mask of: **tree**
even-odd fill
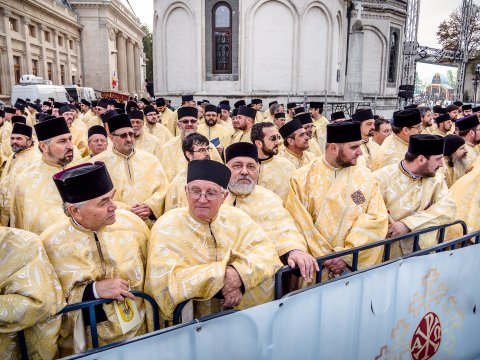
[[[419,76],[417,70],[415,73],[415,87],[414,92],[415,94],[419,94],[425,91],[427,85],[421,80]]]
[[[448,70],[447,73],[447,81],[448,85],[452,87],[452,88],[456,88],[457,84],[457,77],[452,70]]]
[[[153,43],[152,34],[148,26],[149,25],[143,24],[141,28],[145,35],[142,40],[143,44],[144,52],[146,56],[146,72],[145,77],[150,81],[154,80],[153,79]]]
[[[461,7],[459,7],[450,14],[447,19],[441,22],[436,33],[438,41],[442,45],[443,49],[455,51],[458,50],[458,46],[460,41],[461,23]],[[470,17],[470,24],[467,37],[467,49],[469,58],[475,55],[475,52],[480,49],[480,6],[475,4],[472,5],[472,10],[469,15]]]

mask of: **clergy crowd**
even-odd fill
[[[265,110],[262,99],[238,100],[232,105],[228,99],[215,104],[185,94],[180,107],[173,109],[168,99],[160,98],[120,103],[112,99],[61,104],[53,100],[32,103],[30,99],[20,99],[0,111],[0,359],[19,358],[18,332],[23,329],[30,358],[51,359],[86,351],[92,347],[90,319],[86,310],[57,315],[67,305],[97,299],[113,299],[95,309],[100,347],[152,331],[152,311],[132,290],[142,291],[152,296],[160,310],[162,324],[171,325],[176,306],[188,301],[182,313],[183,321],[232,309],[245,309],[274,299],[274,273],[284,265],[299,269],[300,277],[292,275],[284,286],[289,292],[309,285],[320,269],[315,258],[463,219],[471,233],[480,229],[480,107],[455,101],[453,105],[428,107],[410,104],[387,119],[374,115],[371,109],[357,109],[353,115],[338,111],[325,118],[321,102],[281,104],[273,100]],[[322,279],[332,279],[352,271],[351,254],[323,262]],[[368,268],[381,262],[384,249],[380,246],[359,252],[358,268]],[[390,259],[413,252],[413,236],[392,245]],[[431,232],[420,236],[420,249],[436,245],[439,233]],[[446,230],[447,241],[462,236],[462,227],[454,225]]]

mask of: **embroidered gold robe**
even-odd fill
[[[152,126],[146,120],[145,123],[144,128],[143,130],[155,136],[159,141],[161,146],[171,139],[173,138],[173,134],[169,131],[167,127],[160,123],[156,123],[156,124]]]
[[[135,138],[135,148],[138,149],[145,151],[155,156],[160,160],[161,150],[162,145],[158,139],[153,135],[145,132],[144,130],[140,136]]]
[[[434,177],[419,178],[415,179],[402,168],[400,164],[392,164],[373,173],[379,183],[383,199],[391,217],[391,221],[401,221],[413,232],[432,226],[443,225],[452,222],[455,218],[455,204],[452,199],[451,194],[445,182],[443,175],[438,171]],[[391,259],[413,252],[413,238],[392,244],[391,253]],[[435,245],[437,237],[437,232],[421,235],[419,244],[422,249]]]
[[[104,125],[100,117],[96,116],[91,116],[93,117],[88,118],[85,123],[87,128],[88,129],[93,126],[97,125],[104,126]]]
[[[174,178],[169,184],[166,191],[165,202],[165,212],[177,208],[187,206],[188,204],[186,196],[185,187],[187,183],[187,167],[174,177]]]
[[[166,108],[164,112],[160,112],[161,124],[162,124],[171,132],[172,136],[175,136],[177,126],[175,116],[173,111],[168,108]]]
[[[251,128],[249,129],[244,131],[242,130],[236,130],[234,134],[231,137],[230,145],[238,142],[247,142],[252,143],[251,138]]]
[[[10,359],[20,359],[20,353],[16,332],[25,329],[26,343],[30,359],[52,359],[58,356],[57,340],[61,322],[61,317],[54,316],[63,308],[65,304],[60,284],[40,239],[37,235],[19,229],[0,227],[0,358],[5,360]]]
[[[285,206],[292,216],[297,227],[305,238],[311,254],[317,257],[371,243],[384,239],[387,233],[388,223],[387,211],[377,182],[370,170],[365,167],[354,166],[338,169],[333,167],[322,157],[315,160],[295,172],[290,181],[290,191],[286,200]],[[379,263],[383,253],[383,249],[378,247],[359,253],[359,268],[364,268]],[[343,259],[351,266],[352,256],[350,255]]]
[[[119,277],[128,281],[131,289],[143,291],[145,262],[147,244],[150,234],[148,228],[136,215],[124,210],[116,210],[116,222],[103,228],[96,232],[80,227],[71,219],[67,218],[57,222],[42,233],[41,237],[48,255],[59,278],[67,304],[81,303],[86,285],[92,282]],[[142,322],[127,333],[123,335],[113,304],[104,304],[102,307],[108,320],[97,324],[100,346],[134,337],[145,332],[146,328],[144,320],[145,308],[142,300],[137,297],[136,302]],[[61,337],[59,344],[63,356],[86,350],[79,338],[73,340],[75,327],[79,327],[83,335],[81,312],[75,311],[67,314],[62,326]],[[88,330],[85,345],[90,346],[90,335]]]
[[[309,140],[309,146],[308,150],[309,152],[314,154],[317,157],[322,156],[324,153],[324,149],[322,152],[322,150],[318,144],[318,143],[315,138],[311,137],[313,138]]]
[[[289,182],[291,177],[296,169],[295,165],[290,161],[280,156],[276,155],[260,161],[259,171],[259,175],[257,183],[278,195],[284,202],[286,198],[289,190]]]
[[[187,167],[188,163],[183,153],[182,148],[182,139],[179,137],[175,137],[162,146],[162,150],[160,159],[161,163],[169,181],[172,181],[175,176]],[[211,144],[209,144],[210,152],[210,158],[213,160],[223,163],[223,162],[218,152],[215,147]]]
[[[114,199],[122,208],[130,210],[132,206],[137,203],[142,203],[148,206],[152,211],[155,217],[158,218],[163,214],[165,197],[165,193],[168,183],[164,170],[159,161],[154,155],[139,149],[134,149],[132,153],[128,156],[123,155],[114,149],[108,150],[97,155],[90,160],[91,162],[98,161],[104,162],[108,170],[116,191]]]
[[[220,300],[212,298],[222,289],[227,265],[233,266],[241,277],[245,290],[240,303],[237,308],[242,309],[267,302],[273,299],[274,274],[282,265],[273,244],[265,232],[245,212],[227,205],[222,205],[215,219],[209,224],[195,218],[186,207],[174,209],[166,213],[154,225],[149,243],[145,287],[145,291],[153,296],[159,305],[163,318],[171,320],[176,306],[186,300],[195,299],[195,317],[203,316],[220,311]]]
[[[10,198],[13,191],[13,185],[18,178],[18,174],[36,162],[39,162],[41,157],[41,153],[36,147],[32,147],[15,154],[12,154],[8,159],[2,172],[0,180],[0,221],[2,226],[9,226],[10,210]]]
[[[76,147],[79,150],[81,157],[87,156],[89,152],[87,134],[88,129],[86,132],[82,127],[80,127],[75,123],[73,123],[69,129],[72,135],[72,142]]]
[[[39,161],[34,163],[23,171],[18,173],[19,175],[13,185],[10,214],[10,226],[33,232],[39,235],[49,226],[52,224],[52,219],[58,221],[66,217],[62,208],[62,200],[52,178],[54,174],[62,170],[62,166],[48,162],[42,157]],[[68,164],[67,168],[72,166],[74,164]]]
[[[326,128],[329,123],[329,121],[322,115],[317,119],[313,119],[313,123],[315,127],[314,136],[317,141],[319,146],[322,151],[322,155],[324,153],[326,142]]]
[[[308,151],[303,151],[302,155],[300,156],[294,153],[287,148],[283,146],[279,151],[278,155],[276,156],[280,156],[290,161],[295,167],[297,169],[309,163],[318,157],[314,155],[314,154]]]
[[[242,210],[248,214],[267,234],[274,244],[279,256],[281,256],[292,250],[297,249],[307,252],[307,245],[305,240],[296,227],[290,214],[283,206],[282,200],[275,194],[269,190],[260,186],[256,185],[252,193],[244,196],[237,196],[230,192],[224,204],[230,205]]]
[[[465,143],[465,144],[468,151],[467,156],[464,160],[465,164],[467,169],[470,169],[472,167],[479,155],[479,153],[474,145],[468,142]]]
[[[13,154],[13,152],[10,145],[10,138],[13,127],[9,121],[4,121],[4,123],[0,128],[0,137],[1,141],[0,152],[0,166],[2,166],[5,161]]]
[[[408,143],[403,140],[396,134],[393,133],[385,139],[381,146],[381,150],[383,151],[383,156],[382,167],[392,164],[397,164],[405,158],[405,154],[408,150]]]
[[[225,127],[217,123],[217,124],[211,127],[206,124],[199,125],[197,132],[207,137],[209,141],[216,138],[219,138],[220,144],[225,147],[229,145],[232,132]]]
[[[382,167],[383,157],[383,152],[381,146],[379,145],[369,138],[368,142],[362,142],[361,147],[362,152],[362,156],[365,160],[365,165],[372,171],[378,170]]]
[[[255,123],[263,122],[264,121],[264,117],[261,111],[256,111],[256,116],[254,120],[254,124]]]

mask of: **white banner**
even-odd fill
[[[166,329],[112,349],[102,351],[86,357],[93,359],[237,359],[429,359],[473,359],[480,356],[480,342],[477,337],[480,332],[480,289],[478,277],[480,273],[480,246],[476,245],[458,250],[401,260],[321,286],[310,289],[299,294],[243,311],[173,330]]]

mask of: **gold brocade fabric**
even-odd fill
[[[215,138],[219,138],[220,144],[226,147],[229,145],[232,133],[229,129],[224,126],[217,124],[211,127],[206,124],[200,124],[198,128],[197,132],[205,136],[210,141]]]
[[[177,125],[177,120],[174,112],[168,108],[165,108],[167,109],[163,112],[164,113],[160,112],[161,124],[163,125],[171,132],[172,136],[175,136]]]
[[[300,156],[294,153],[285,147],[283,146],[280,150],[278,155],[276,156],[280,156],[288,160],[294,165],[296,169],[298,169],[316,159],[318,157],[312,153],[308,151],[303,151],[302,155]]]
[[[32,147],[12,155],[8,158],[0,179],[0,221],[2,226],[8,226],[10,215],[10,198],[13,191],[13,186],[18,178],[18,174],[36,162],[41,161],[41,154],[37,147]]]
[[[465,143],[465,144],[468,151],[466,158],[464,160],[465,165],[467,169],[468,169],[472,168],[476,161],[479,156],[479,152],[478,151],[474,145],[468,142]]]
[[[72,135],[72,142],[79,151],[81,156],[82,157],[87,156],[89,152],[87,135],[87,131],[80,127],[74,122],[70,128],[69,128]]]
[[[109,150],[108,149],[92,158],[90,162],[99,161],[104,162],[108,170],[116,191],[114,200],[120,204],[122,208],[130,210],[132,206],[137,203],[142,203],[148,206],[152,211],[157,219],[163,214],[165,197],[165,193],[168,183],[165,173],[158,159],[154,155],[136,148],[128,157],[122,154],[113,149]]]
[[[161,146],[171,139],[173,138],[173,134],[169,131],[167,127],[160,123],[156,123],[155,125],[151,125],[146,121],[145,120],[144,130],[150,134],[155,136],[159,141]]]
[[[169,210],[186,206],[188,205],[185,189],[186,184],[187,186],[187,167],[178,174],[175,177],[169,184],[166,191],[165,200],[165,212],[169,211]]]
[[[276,155],[260,162],[259,170],[258,185],[262,186],[277,194],[284,202],[286,198],[289,190],[289,181],[291,177],[296,169],[293,163],[281,156]]]
[[[158,139],[153,135],[146,132],[144,127],[144,130],[140,136],[135,138],[135,148],[145,151],[155,156],[160,160],[161,149],[162,145]]]
[[[383,157],[383,152],[381,146],[374,142],[373,140],[369,139],[368,141],[361,144],[362,156],[365,160],[366,166],[372,171],[378,170],[382,167]]]
[[[161,163],[169,181],[172,181],[174,177],[184,169],[187,168],[188,163],[183,153],[182,148],[182,141],[180,137],[175,137],[163,145],[160,159]],[[211,160],[214,160],[223,163],[223,162],[218,152],[215,147],[211,144],[209,144],[210,150],[210,156]]]
[[[452,222],[455,218],[455,214],[456,208],[442,174],[438,172],[434,177],[418,178],[415,179],[409,174],[398,164],[393,164],[376,171],[374,174],[379,183],[383,199],[393,221],[402,221],[412,232],[432,226],[443,225]],[[391,258],[400,256],[410,253],[413,249],[413,238],[392,244],[391,253]],[[421,235],[419,245],[423,249],[436,244],[437,233],[433,232]]]
[[[382,167],[393,164],[397,164],[405,158],[405,154],[408,150],[408,143],[403,140],[397,135],[393,133],[385,139],[381,146],[381,150],[383,151],[383,156]]]
[[[233,206],[246,212],[267,234],[274,244],[279,256],[285,255],[288,251],[296,249],[307,252],[307,245],[304,238],[297,229],[289,213],[283,206],[282,200],[275,194],[269,190],[260,186],[256,185],[252,193],[245,196],[236,196],[230,192],[224,204]]]
[[[456,219],[462,220],[466,223],[469,233],[477,231],[480,229],[480,178],[479,169],[474,169],[454,183],[450,189],[453,201],[455,202],[457,211],[456,214]],[[461,225],[456,225],[447,229],[446,238],[450,240],[463,236]]]
[[[384,239],[387,233],[388,223],[387,211],[377,182],[370,170],[363,166],[353,166],[339,169],[333,168],[323,157],[317,159],[296,171],[290,181],[290,191],[286,200],[285,206],[292,216],[297,227],[306,240],[311,254],[316,257],[375,242]],[[359,269],[380,263],[383,251],[379,246],[370,250],[359,252]],[[343,259],[351,265],[351,255]]]
[[[452,168],[449,164],[445,156],[443,159],[443,165],[438,171],[444,175],[446,183],[449,188],[459,179],[466,174],[467,168],[464,161],[455,161]]]
[[[34,163],[23,171],[18,173],[16,181],[12,186],[13,190],[11,195],[10,226],[33,232],[39,235],[49,226],[52,224],[52,218],[59,222],[62,218],[66,218],[62,206],[62,200],[52,178],[55,173],[62,171],[62,169],[59,165],[47,162],[43,157],[39,161]],[[73,164],[68,164],[67,167],[73,166]]]
[[[233,144],[239,142],[245,142],[252,143],[251,138],[251,127],[250,129],[243,131],[245,130],[237,130],[231,135],[231,139],[230,144]]]
[[[1,143],[0,150],[0,167],[9,157],[9,156],[13,155],[13,152],[10,145],[10,138],[13,127],[9,121],[4,121],[3,125],[0,128],[0,139]]]
[[[316,139],[314,138],[313,138],[309,140],[309,146],[308,151],[312,153],[317,157],[324,155],[324,150],[321,149]]]
[[[121,278],[128,281],[131,289],[143,291],[145,265],[147,245],[150,234],[148,228],[136,215],[124,210],[116,210],[116,222],[101,229],[95,233],[79,226],[70,219],[60,221],[48,228],[41,236],[47,253],[59,278],[64,294],[68,304],[81,302],[86,285],[94,281],[116,278]],[[102,305],[108,320],[97,324],[100,346],[134,337],[145,332],[146,326],[144,321],[123,336],[113,304]],[[62,357],[85,349],[81,348],[74,349],[73,330],[80,318],[81,312],[75,311],[67,314],[62,324],[59,345]],[[142,299],[137,298],[136,302],[141,318],[144,319],[145,309]]]
[[[153,296],[159,305],[164,318],[171,320],[176,306],[185,300],[196,299],[194,304],[196,317],[210,314],[219,310],[219,299],[211,299],[222,289],[227,265],[234,266],[242,279],[245,291],[238,309],[242,309],[267,302],[274,298],[274,274],[282,266],[274,246],[264,231],[243,211],[227,205],[222,205],[215,219],[210,223],[201,222],[192,215],[187,207],[179,208],[167,212],[154,225],[149,245],[145,287],[145,291]]]
[[[13,228],[0,227],[0,359],[20,359],[20,352],[16,332],[25,329],[25,337],[30,359],[51,359],[58,356],[57,339],[60,331],[61,317],[54,317],[65,305],[60,284],[39,237],[33,233]]]

